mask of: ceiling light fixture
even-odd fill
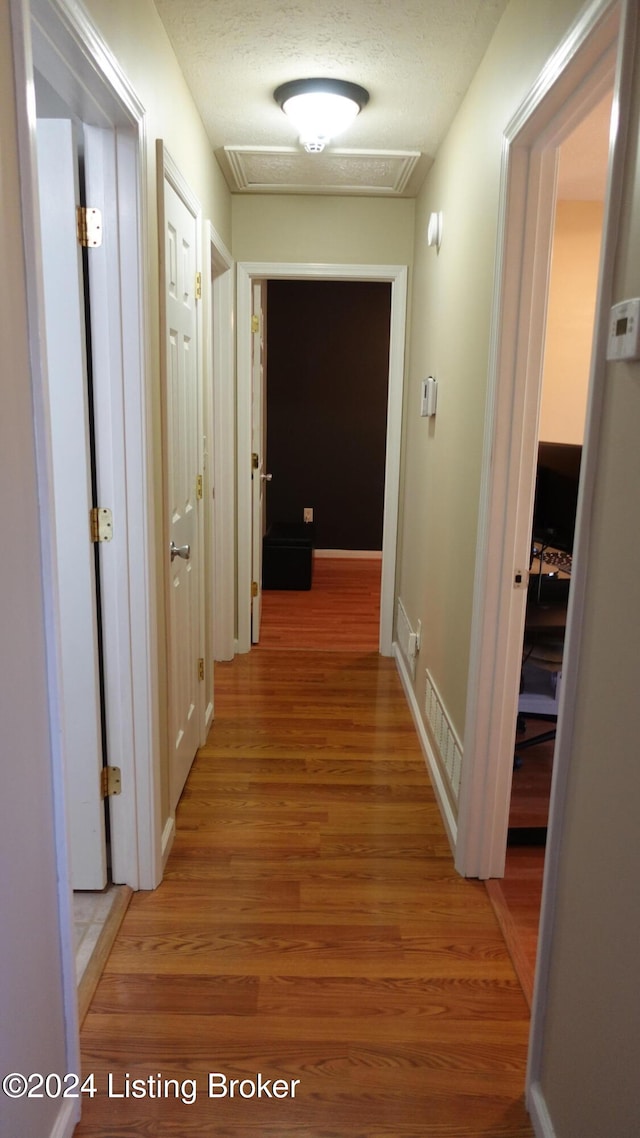
[[[319,153],[332,138],[346,129],[369,100],[369,94],[362,86],[346,81],[327,78],[293,80],[283,84],[274,91],[274,99],[298,130],[301,143],[309,153]]]

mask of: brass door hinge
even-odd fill
[[[198,677],[199,681],[203,681],[205,678],[205,662],[203,658],[199,658],[198,663]]]
[[[101,796],[103,799],[110,796],[121,794],[122,787],[121,784],[121,768],[113,766],[104,766],[101,771]]]
[[[200,500],[203,498],[203,476],[199,474],[196,479],[196,498]]]
[[[201,272],[197,272],[195,282],[195,300],[202,300],[202,276]]]
[[[95,543],[108,542],[112,540],[113,536],[113,524],[112,511],[108,508],[93,508],[90,512],[90,523],[91,541]]]
[[[252,333],[257,333],[260,329],[260,319],[258,315],[254,314],[251,319],[251,329]]]
[[[89,207],[77,207],[77,235],[80,245],[84,247],[92,248],[101,246],[103,233],[102,226],[102,215],[100,209]]]
[[[258,584],[255,580],[254,582],[253,580],[251,590],[251,594],[252,598],[256,598],[258,595]]]

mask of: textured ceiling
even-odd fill
[[[310,173],[308,156],[300,150],[300,177],[294,169],[299,156],[276,157],[297,144],[293,129],[273,99],[273,90],[281,83],[295,78],[325,76],[355,81],[369,89],[370,102],[346,134],[336,141],[342,152],[356,152],[352,171],[361,169],[363,181],[355,183],[350,192],[413,194],[424,176],[484,54],[508,0],[274,0],[154,0],[230,185],[237,190],[266,190],[343,192],[324,160],[332,150],[316,156]],[[384,152],[412,154],[415,174],[390,187]],[[250,148],[253,177],[239,185],[236,175],[238,148]],[[371,184],[372,171],[381,168],[380,185]]]

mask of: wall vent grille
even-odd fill
[[[462,761],[462,748],[450,722],[438,691],[428,670],[426,671],[426,681],[425,714],[430,728],[444,769],[448,777],[453,792],[457,800],[460,784]]]

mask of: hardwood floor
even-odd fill
[[[532,1003],[533,995],[544,866],[544,848],[508,847],[504,878],[486,881],[486,886],[529,1007]]]
[[[379,639],[381,559],[354,559],[314,558],[312,589],[307,591],[265,591],[262,595],[261,647],[273,649],[286,647],[338,651],[377,651]]]
[[[523,751],[522,765],[514,770],[509,821],[510,844],[508,844],[504,878],[487,881],[486,886],[529,1006],[532,1002],[533,994],[545,852],[544,846],[529,844],[530,840],[539,840],[540,832],[547,827],[553,760],[554,742],[547,742]],[[540,722],[530,719],[525,734],[516,737],[522,741],[542,729]]]
[[[509,823],[510,829],[533,828],[546,827],[548,818],[551,783],[553,766],[554,742],[545,742],[522,752],[522,763],[513,773]],[[523,741],[551,725],[529,718],[526,731],[517,737],[517,741]]]
[[[216,719],[206,746],[199,753],[178,809],[176,837],[163,884],[155,893],[135,893],[82,1029],[83,1073],[95,1072],[98,1094],[85,1101],[77,1138],[451,1138],[533,1138],[523,1099],[529,1013],[485,887],[457,876],[395,664],[371,651],[321,651],[315,646],[302,650],[264,648],[216,668]],[[140,1079],[146,1097],[108,1097],[108,1076],[117,1095]],[[259,1076],[268,1081],[272,1095],[250,1096]],[[233,1094],[207,1096],[211,1072],[214,1093],[235,1085]]]

